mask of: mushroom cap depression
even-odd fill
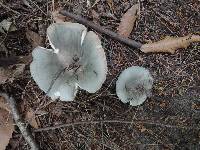
[[[93,93],[100,89],[106,78],[107,70],[107,66],[106,57],[99,38],[95,33],[91,31],[87,32],[86,27],[82,25],[77,23],[64,22],[62,23],[55,23],[49,26],[47,30],[47,35],[52,49],[48,49],[40,47],[35,48],[32,53],[33,57],[33,61],[30,66],[31,75],[40,88],[49,96],[53,99],[60,98],[61,100],[70,101],[74,99],[77,91],[78,86],[83,89],[91,93]]]
[[[130,102],[130,105],[135,106],[142,104],[146,99],[147,97],[151,95],[151,91],[153,83],[153,79],[149,71],[146,69],[142,67],[137,66],[133,66],[126,69],[122,72],[118,78],[116,85],[116,92],[119,98],[122,102],[126,103]]]

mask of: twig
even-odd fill
[[[103,27],[87,20],[77,15],[76,15],[64,10],[62,10],[59,12],[63,15],[74,19],[78,22],[92,28],[97,31],[101,33],[105,34],[118,41],[134,48],[140,49],[142,45],[140,42],[137,42],[128,38],[123,37],[114,32],[110,31],[111,30],[106,29]]]
[[[8,95],[5,96],[4,94],[4,97],[10,105],[13,117],[13,120],[14,118],[16,124],[19,128],[24,138],[30,146],[31,148],[31,150],[39,150],[39,147],[33,137],[30,131],[30,129],[29,131],[27,127],[26,129],[26,125],[20,116],[15,100],[11,97],[6,96]]]
[[[152,125],[165,127],[170,128],[178,128],[192,130],[192,129],[199,130],[200,128],[198,127],[191,127],[179,126],[164,124],[151,122],[139,120],[127,121],[123,120],[101,120],[99,121],[84,121],[69,123],[58,125],[50,127],[46,127],[33,130],[35,131],[33,132],[39,132],[43,131],[54,130],[60,128],[72,126],[77,125],[88,124],[92,124],[107,123],[115,123],[128,124],[132,124],[133,122],[134,121],[136,123],[147,124]]]

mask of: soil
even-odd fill
[[[23,116],[25,116],[25,112],[31,109],[38,110],[36,117],[40,128],[50,127],[58,125],[66,124],[66,127],[62,127],[50,130],[37,132],[31,127],[34,137],[39,144],[40,148],[46,150],[72,150],[76,149],[81,150],[132,150],[167,149],[196,150],[200,149],[200,59],[200,43],[192,43],[188,48],[178,50],[173,54],[145,54],[137,50],[120,43],[103,34],[97,33],[101,39],[103,47],[106,53],[108,64],[108,72],[107,79],[100,90],[94,94],[90,94],[83,90],[79,90],[75,100],[71,102],[63,102],[58,100],[50,103],[50,99],[38,87],[31,77],[29,69],[29,65],[27,65],[23,75],[15,79],[12,83],[8,82],[0,86],[0,90],[13,96],[17,102]],[[133,5],[137,3],[137,0],[101,0],[92,8],[88,8],[86,0],[24,0],[20,1],[16,0],[0,0],[0,22],[4,19],[10,18],[16,27],[17,31],[9,32],[5,35],[0,33],[0,38],[7,50],[7,54],[0,51],[0,57],[13,56],[25,56],[30,54],[33,49],[32,43],[27,38],[26,33],[29,29],[40,35],[44,39],[43,44],[47,47],[49,46],[46,36],[46,28],[53,22],[51,12],[54,9],[62,8],[79,15],[87,19],[116,32],[122,15]],[[190,34],[200,34],[200,0],[140,0],[140,4],[141,12],[134,29],[129,38],[145,43],[151,41],[156,41],[168,36],[184,36]],[[133,65],[142,66],[149,69],[155,80],[151,98],[148,98],[142,105],[135,107],[122,103],[118,98],[115,91],[115,84],[118,76],[124,69]],[[25,150],[30,148],[24,140],[17,126],[7,149]],[[90,123],[73,124],[82,121]],[[91,4],[95,4],[96,0],[90,0]],[[68,21],[76,22],[73,19],[67,18]],[[100,122],[104,120],[110,120],[110,122]],[[113,5],[109,5],[111,1],[113,1]],[[99,121],[99,123],[94,123],[94,121]]]

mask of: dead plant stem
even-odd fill
[[[128,38],[123,37],[114,32],[107,29],[99,25],[95,24],[94,23],[87,20],[86,19],[79,16],[71,13],[67,11],[63,10],[62,10],[59,12],[63,15],[74,19],[78,22],[91,28],[92,28],[98,32],[105,34],[116,40],[129,46],[135,48],[140,49],[142,45],[140,42],[137,42]]]
[[[15,101],[14,98],[10,97],[6,94],[3,95],[4,97],[10,105],[13,117],[13,120],[14,118],[16,124],[19,128],[24,138],[29,145],[30,145],[31,149],[32,150],[39,150],[39,147],[32,135],[30,131],[26,126],[26,123],[24,123],[23,119],[22,119],[18,109]]]

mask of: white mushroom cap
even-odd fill
[[[35,48],[32,54],[33,56],[33,61],[30,66],[31,75],[41,89],[49,96],[53,99],[60,97],[61,100],[69,100],[74,99],[76,93],[77,87],[74,86],[76,85],[71,84],[67,84],[64,78],[64,74],[62,73],[58,79],[56,79],[57,74],[63,69],[62,66],[58,60],[57,55],[52,52],[51,51],[41,47],[36,47],[38,48]],[[59,92],[60,94],[60,96],[59,96],[55,94]],[[51,86],[52,84],[52,88]]]
[[[82,60],[82,64],[84,64],[84,68],[83,71],[81,71],[79,75],[79,79],[77,82],[80,87],[80,88],[84,89],[89,92],[92,93],[96,92],[97,90],[101,88],[102,85],[106,79],[107,67],[106,57],[103,49],[101,45],[101,42],[97,35],[93,32],[92,31],[88,32],[83,43],[83,49],[85,50],[83,54]],[[91,39],[93,40],[91,43]]]
[[[116,92],[121,101],[125,103],[130,102],[130,105],[135,106],[140,105],[145,101],[148,96],[150,96],[153,83],[153,79],[149,71],[146,69],[142,67],[137,66],[133,66],[126,69],[121,73],[116,83]]]
[[[47,35],[49,39],[51,45],[53,49],[47,49],[40,47],[35,48],[32,53],[33,57],[33,61],[30,67],[31,74],[33,78],[40,88],[49,96],[53,99],[59,98],[59,96],[61,100],[73,100],[76,94],[77,86],[81,87],[91,93],[93,93],[100,89],[102,85],[106,78],[107,70],[107,66],[106,57],[99,38],[93,31],[87,32],[85,26],[75,23],[68,23],[64,22],[62,23],[55,23],[48,27],[47,31]]]

